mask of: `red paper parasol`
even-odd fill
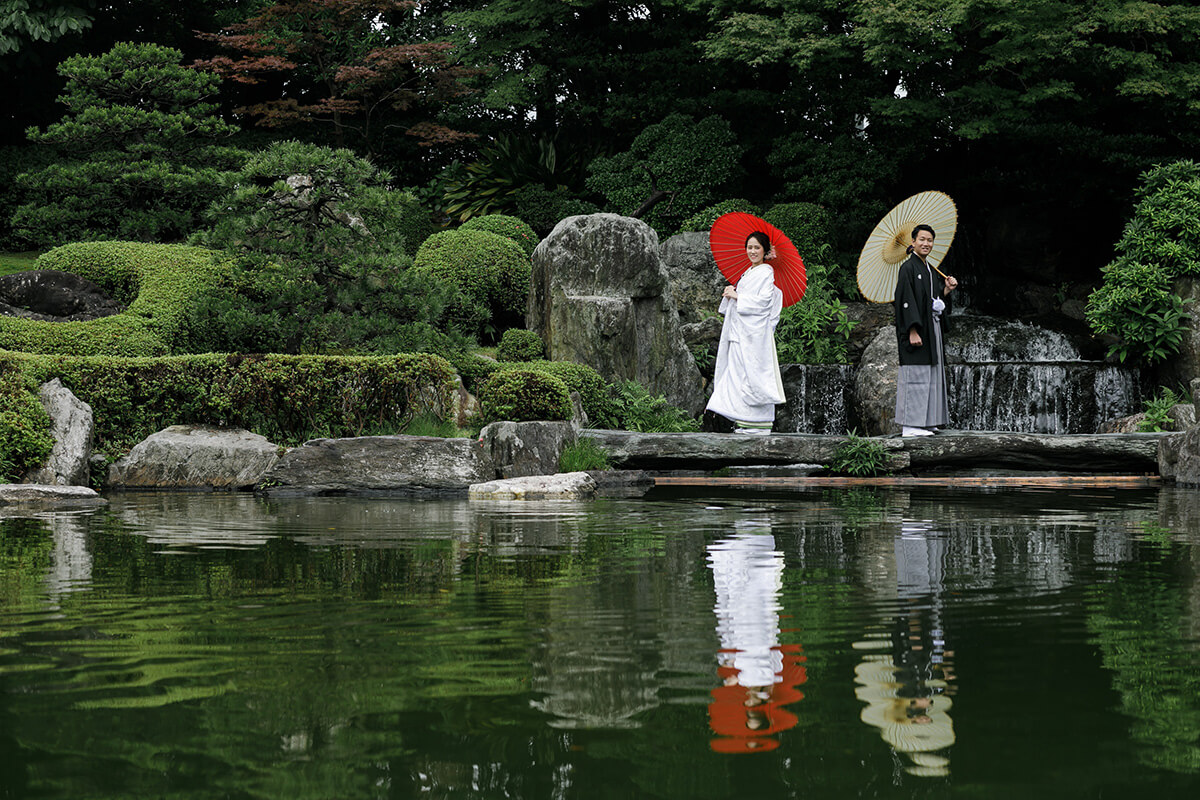
[[[753,215],[738,212],[721,215],[711,228],[709,236],[710,249],[723,275],[731,284],[736,285],[741,276],[751,266],[746,253],[746,239],[752,233],[757,231],[767,234],[775,251],[776,257],[767,261],[774,269],[774,282],[783,294],[783,306],[787,307],[799,301],[804,295],[806,288],[806,274],[803,262],[795,247],[778,228]]]

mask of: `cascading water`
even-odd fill
[[[1064,334],[1024,323],[963,315],[953,320],[954,327],[947,339],[947,377],[950,399],[951,427],[961,429],[1063,434],[1092,433],[1105,421],[1135,412],[1142,398],[1137,371],[1083,359],[1078,347]]]
[[[775,430],[783,432],[798,432],[837,435],[845,433],[851,428],[850,413],[855,367],[848,365],[820,365],[786,364],[780,366],[788,402],[777,409]]]
[[[1068,335],[1030,324],[967,314],[954,316],[947,340],[947,376],[950,400],[951,429],[1065,434],[1094,433],[1103,422],[1137,412],[1144,398],[1137,371],[1086,359]],[[775,429],[782,432],[841,434],[859,427],[854,411],[854,366],[789,364],[782,366],[787,403],[778,407]]]

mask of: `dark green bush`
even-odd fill
[[[806,263],[810,258],[814,259],[822,255],[828,248],[832,248],[832,219],[828,211],[823,207],[812,203],[795,202],[774,205],[763,215],[764,219],[782,231],[792,243]]]
[[[546,237],[561,220],[573,216],[599,213],[602,209],[594,203],[573,194],[563,186],[552,190],[538,184],[528,184],[516,190],[512,197],[516,213],[520,218],[528,222],[538,236]]]
[[[451,303],[453,317],[464,320],[477,319],[481,311],[487,316],[478,323],[476,332],[483,340],[494,341],[501,331],[524,323],[532,267],[529,257],[515,241],[494,233],[461,229],[436,233],[424,242],[413,261],[413,271],[436,284],[456,288],[460,294]]]
[[[455,384],[453,370],[444,358],[426,354],[346,357],[326,356],[239,356],[215,354],[158,358],[71,357],[0,353],[0,368],[7,363],[38,384],[57,377],[94,410],[97,448],[110,454],[126,450],[150,434],[174,424],[208,424],[247,428],[279,444],[290,445],[312,438],[387,433],[399,430],[415,415],[428,414],[445,419],[451,414]]]
[[[394,205],[393,224],[403,243],[403,252],[411,258],[427,238],[439,229],[434,222],[429,211],[415,194],[409,191],[395,191],[390,193]]]
[[[1089,298],[1086,317],[1094,332],[1119,337],[1109,353],[1119,359],[1153,364],[1166,360],[1180,349],[1187,333],[1186,318],[1181,299],[1174,291],[1173,282],[1178,277],[1200,273],[1200,164],[1192,161],[1180,161],[1153,169],[1143,174],[1134,213],[1116,247],[1118,254],[1114,261],[1103,268],[1104,282]]]
[[[470,218],[460,226],[459,230],[479,230],[491,232],[505,237],[512,240],[522,247],[527,256],[532,254],[540,240],[531,227],[520,219],[516,217],[502,214],[491,214]]]
[[[654,396],[643,386],[636,381],[629,380],[613,385],[615,423],[607,427],[640,432],[690,432],[699,430],[699,422],[685,411],[672,405],[663,396]]]
[[[24,202],[13,215],[13,226],[19,235],[40,246],[92,239],[115,239],[168,242],[181,241],[198,227],[202,210],[221,193],[247,154],[224,143],[237,129],[222,120],[216,98],[221,80],[212,73],[186,67],[181,52],[161,45],[123,42],[101,55],[74,55],[57,67],[66,85],[60,99],[67,107],[66,117],[42,131],[31,129],[29,139],[58,148],[62,157],[38,170],[23,174],[17,182]]]
[[[35,247],[35,243],[17,233],[12,227],[12,217],[17,207],[24,202],[24,195],[15,189],[17,176],[23,173],[37,172],[55,162],[57,156],[53,148],[43,145],[30,144],[22,146],[0,146],[0,185],[8,187],[7,191],[0,193],[0,251],[14,252],[26,250]]]
[[[740,212],[761,216],[762,212],[757,206],[744,199],[729,199],[707,207],[688,218],[680,226],[678,233],[693,232],[709,232],[717,218],[727,213]]]
[[[719,117],[711,116],[697,122],[682,114],[672,114],[645,129],[636,137],[628,151],[595,159],[589,166],[588,188],[604,196],[611,211],[630,215],[657,190],[668,194],[671,202],[659,202],[642,218],[664,236],[676,231],[682,221],[714,201],[741,172],[740,163],[741,149],[728,123]]]
[[[828,268],[812,260],[806,263],[807,283],[805,295],[800,301],[783,310],[775,334],[777,353],[780,363],[831,364],[848,364],[848,343],[853,323],[848,319],[844,305],[837,299],[834,289],[827,278]]]
[[[196,241],[228,253],[232,267],[226,279],[199,299],[188,319],[187,349],[192,352],[391,353],[436,347],[441,332],[451,329],[444,316],[450,292],[412,272],[406,248],[424,234],[412,194],[388,190],[389,176],[352,152],[293,141],[276,142],[254,156],[239,173],[235,189],[207,212],[213,228],[195,236]]]
[[[40,400],[19,372],[13,365],[0,362],[0,483],[19,480],[27,472],[42,465],[53,447],[53,440],[50,434],[51,422]]]
[[[543,359],[545,355],[545,344],[539,335],[532,331],[510,327],[502,336],[497,351],[497,359],[503,362],[523,362]]]
[[[524,369],[514,369],[495,373],[480,387],[479,398],[482,415],[486,422],[502,420],[517,421],[550,420],[569,420],[571,416],[571,406],[567,385],[556,377],[542,372]]]
[[[515,369],[542,372],[560,379],[567,387],[570,392],[579,392],[582,405],[592,427],[618,427],[616,412],[610,387],[594,368],[584,365],[571,362],[538,360],[521,363],[503,363],[498,365],[498,370],[510,370]]]
[[[90,321],[57,323],[0,316],[0,348],[25,352],[78,355],[154,356],[170,354],[183,340],[186,316],[198,297],[213,286],[230,267],[215,252],[196,247],[125,242],[89,242],[60,246],[40,256],[36,268],[68,272],[89,279],[129,307],[121,314]]]

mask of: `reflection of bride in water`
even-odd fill
[[[718,673],[724,684],[711,692],[713,700],[709,707],[711,728],[719,736],[712,741],[712,748],[720,752],[764,752],[780,745],[773,735],[797,725],[799,718],[782,707],[800,700],[804,695],[794,687],[807,679],[798,646],[779,645],[779,603],[784,565],[783,555],[776,550],[769,524],[764,521],[738,521],[734,534],[707,547],[716,593],[715,611],[720,648],[718,655]]]
[[[955,742],[953,725],[948,713],[952,705],[950,691],[953,678],[941,620],[940,608],[946,540],[930,533],[930,523],[905,521],[895,545],[896,586],[901,611],[892,622],[890,632],[870,635],[853,647],[869,652],[855,670],[857,698],[867,704],[860,714],[863,721],[879,729],[884,740],[910,762],[903,771],[916,776],[948,776],[950,760],[943,751]]]

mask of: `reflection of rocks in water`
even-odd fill
[[[71,515],[54,515],[49,522],[54,544],[51,557],[51,566],[46,577],[46,588],[49,595],[55,598],[64,594],[89,588],[92,576],[93,559],[89,547],[86,519]]]

